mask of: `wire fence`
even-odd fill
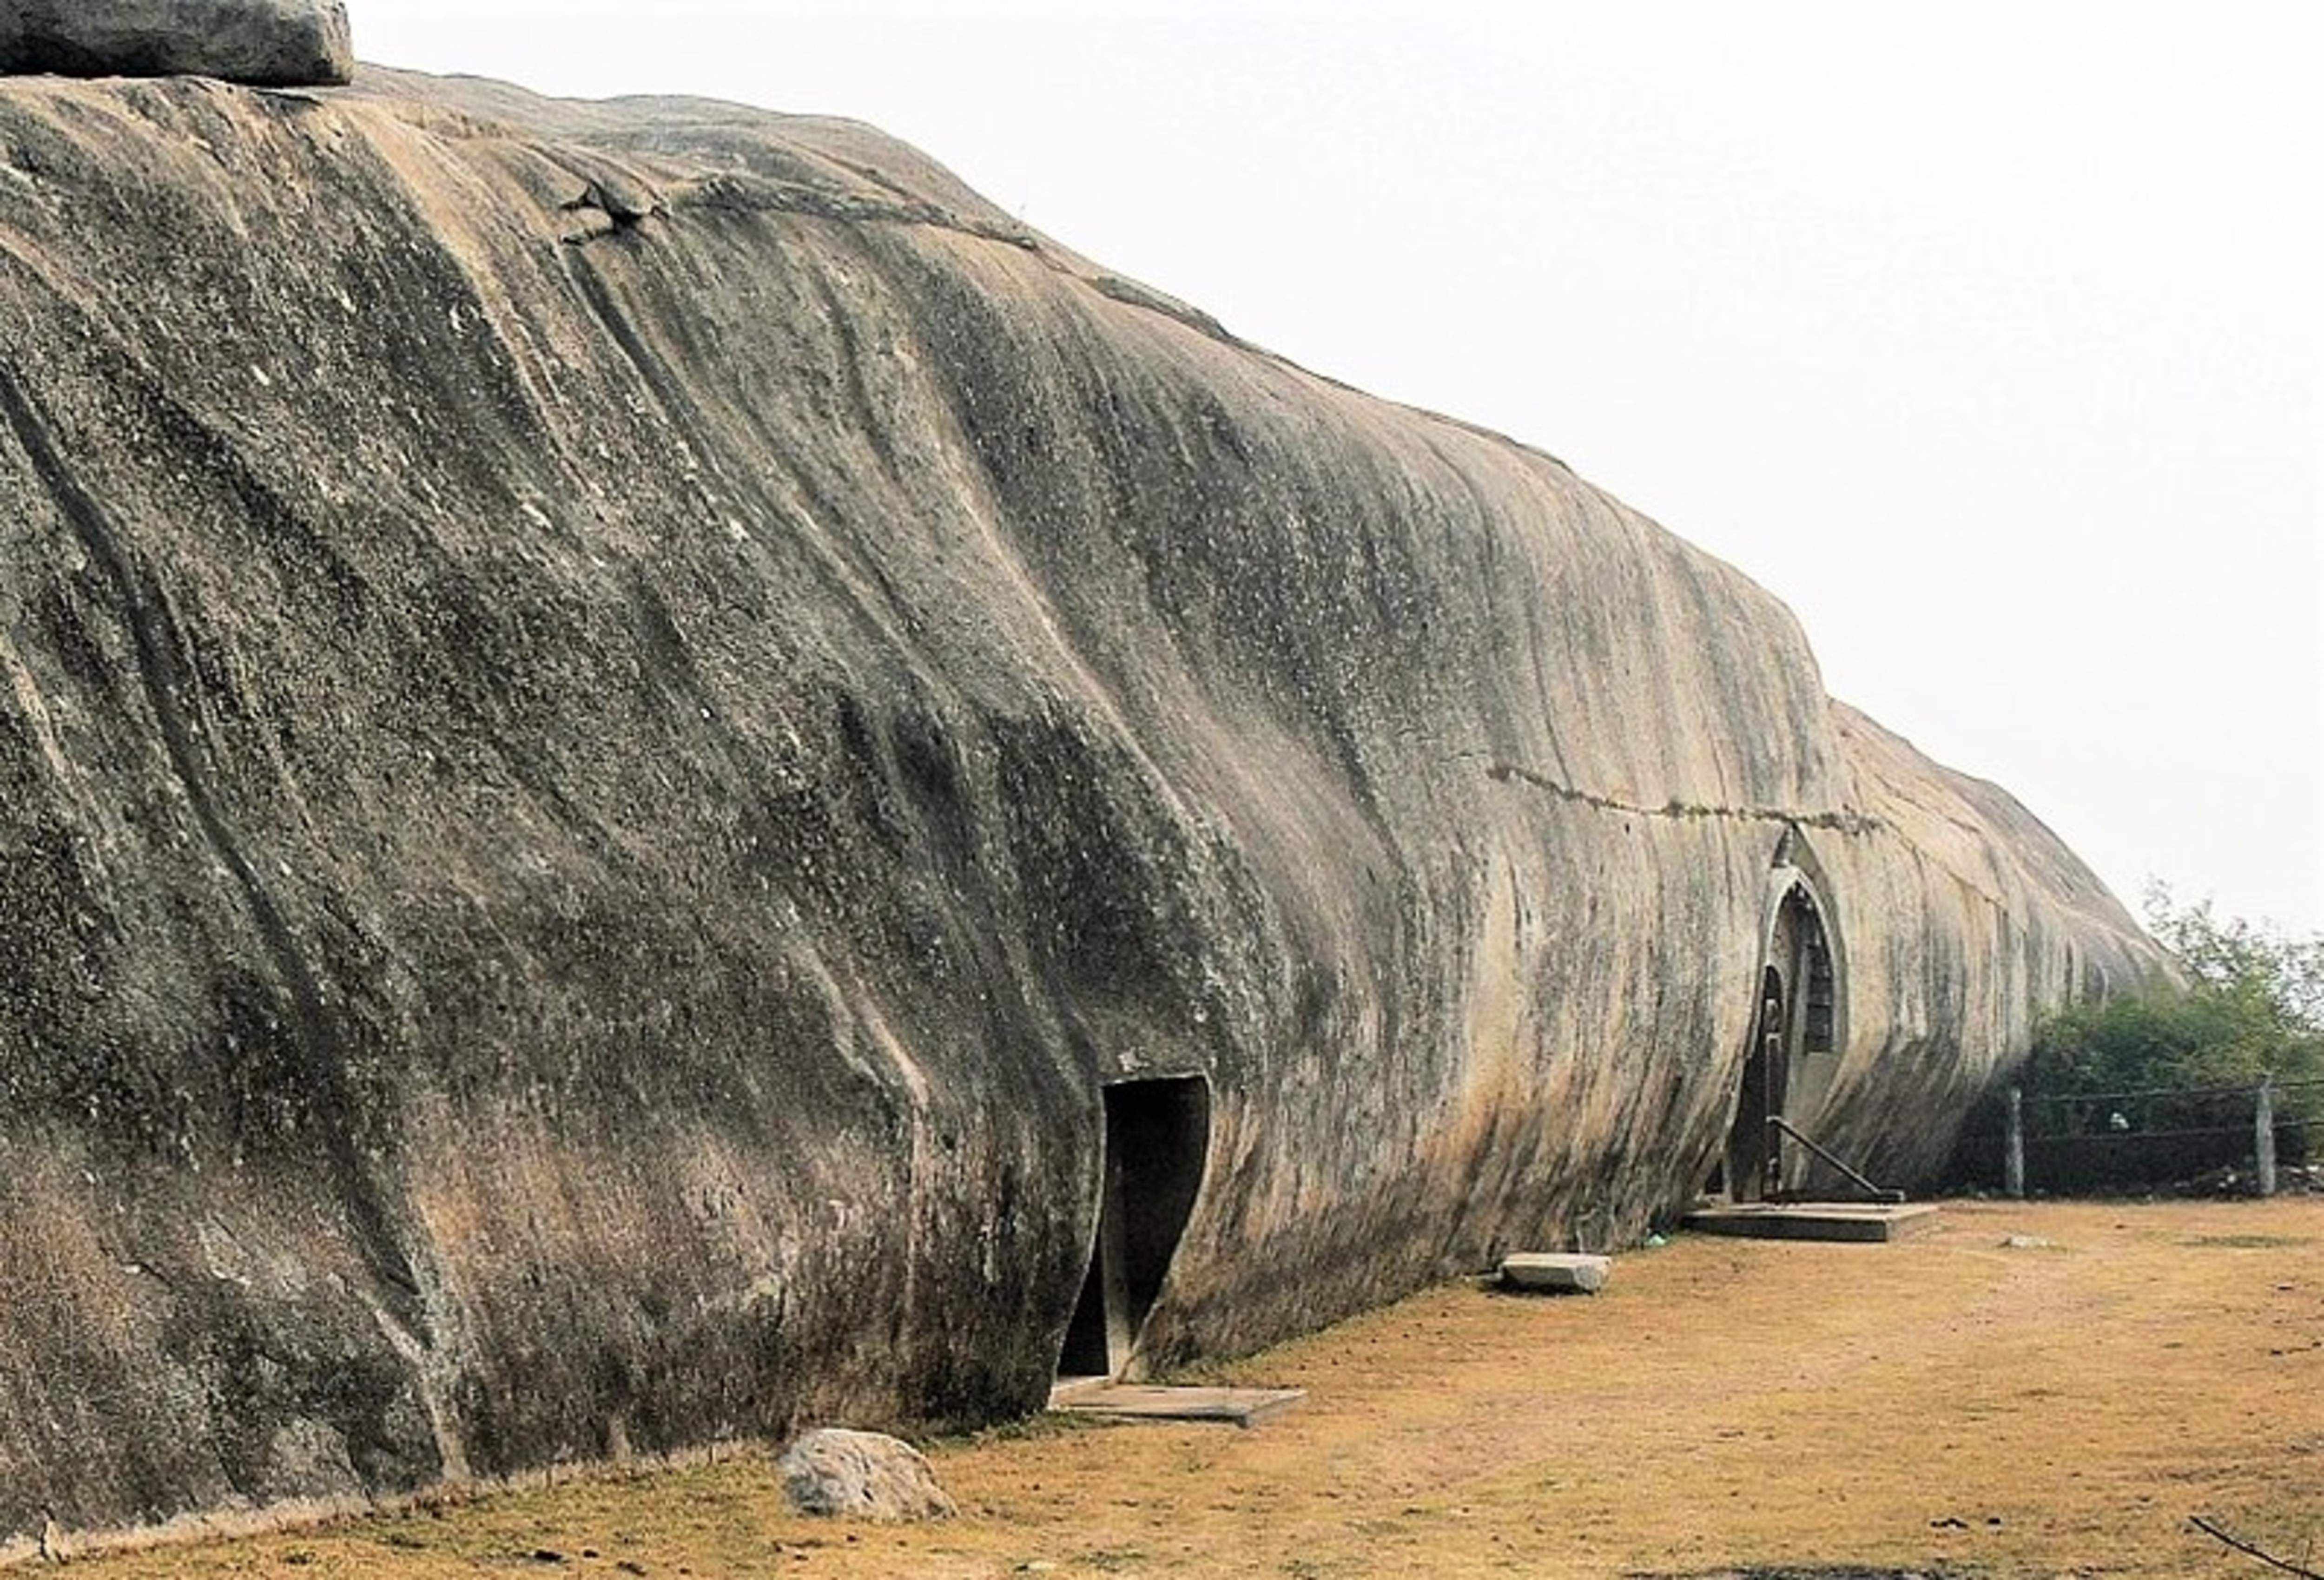
[[[2000,1182],[2008,1194],[2073,1193],[2205,1183],[2214,1188],[2270,1196],[2324,1147],[2324,1078],[2237,1085],[2032,1094],[2011,1089],[1999,1108],[1963,1139],[1969,1152],[1998,1158]]]
[[[2308,1089],[2324,1090],[2324,1077],[2199,1088],[2159,1088],[2116,1092],[2035,1094],[2023,1098],[2026,1105],[2065,1105],[2165,1098],[2253,1097],[2264,1087],[2278,1094]]]

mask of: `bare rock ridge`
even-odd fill
[[[1776,599],[1533,450],[1309,375],[1019,225],[924,156],[857,124],[667,98],[583,105],[368,69],[349,89],[272,95],[191,78],[0,80],[0,1557],[69,1534],[251,1511],[329,1508],[440,1482],[817,1426],[968,1424],[1039,1408],[1053,1382],[1248,1350],[1523,1249],[1628,1245],[1720,1170],[1740,1190],[1804,1167],[1752,1151],[1773,1111],[1895,1184],[1937,1168],[1967,1107],[2013,1067],[2043,1009],[2157,969],[2158,955],[2087,869],[2006,793],[1945,770],[1825,694],[1807,640]]]
[[[355,67],[344,0],[0,0],[0,73],[55,73],[81,77],[205,76],[253,86],[281,87],[345,85]]]

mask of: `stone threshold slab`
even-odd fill
[[[1220,1422],[1247,1428],[1284,1411],[1305,1397],[1305,1391],[1160,1386],[1074,1379],[1060,1382],[1052,1392],[1049,1409],[1056,1412],[1117,1421],[1142,1420]]]
[[[1682,1226],[1694,1232],[1736,1236],[1856,1243],[1883,1243],[1912,1237],[1937,1228],[1941,1211],[1933,1203],[1883,1204],[1845,1203],[1741,1203],[1705,1206],[1685,1215]]]
[[[1562,1294],[1594,1294],[1602,1291],[1611,1274],[1611,1258],[1584,1254],[1515,1253],[1504,1257],[1499,1272],[1502,1288],[1530,1292]]]

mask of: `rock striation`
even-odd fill
[[[1065,1355],[1106,1372],[1248,1350],[1533,1245],[1631,1244],[1732,1157],[1770,971],[1803,968],[1788,1118],[1895,1184],[1939,1166],[1964,1110],[2019,1058],[2043,1010],[2161,968],[2116,901],[2031,814],[1827,697],[1803,633],[1776,599],[1531,448],[1314,377],[1015,223],[923,156],[860,124],[678,99],[559,104],[497,86],[366,71],[346,91],[280,96],[192,79],[0,81],[0,1546],[223,1511],[327,1507],[431,1484],[829,1422],[963,1425],[1039,1408]],[[1167,1220],[1111,1217],[1109,1162],[1172,1173]]]
[[[344,85],[355,67],[344,0],[0,0],[0,73],[55,73],[80,77],[200,76],[264,87]]]

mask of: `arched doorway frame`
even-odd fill
[[[1759,1199],[1770,1182],[1779,1190],[1798,1188],[1805,1162],[1794,1149],[1776,1151],[1766,1138],[1765,1114],[1775,1113],[1794,1125],[1812,1123],[1829,1089],[1848,1039],[1848,960],[1828,880],[1804,834],[1794,825],[1780,840],[1763,886],[1758,947],[1749,985],[1754,1005],[1731,1092],[1720,1170],[1727,1193],[1733,1200]],[[1770,1051],[1762,1007],[1772,997],[1781,1007],[1775,1048]],[[1786,942],[1785,908],[1796,899],[1808,923]],[[1816,984],[1812,951],[1820,949],[1828,983]],[[1763,1163],[1770,1155],[1780,1158],[1780,1172],[1768,1181]],[[1766,1098],[1764,1114],[1748,1115],[1746,1103]]]

